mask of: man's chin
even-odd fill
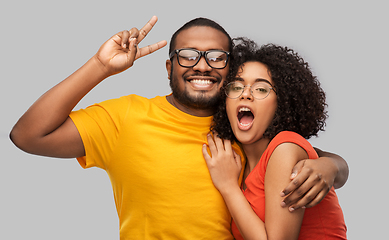
[[[194,94],[186,93],[175,93],[173,90],[173,95],[175,98],[177,100],[182,104],[190,108],[197,109],[216,109],[217,106],[219,102],[218,94],[212,94],[207,91],[200,91]]]

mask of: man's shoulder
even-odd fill
[[[149,98],[134,94],[129,94],[131,95],[127,95],[116,98],[111,98],[113,99],[106,100],[96,105],[108,106],[113,105],[113,106],[122,105],[139,105],[137,104],[146,105],[160,102],[163,97],[159,96],[153,97],[154,98]]]

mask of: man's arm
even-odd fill
[[[11,139],[17,147],[29,153],[46,156],[57,157],[79,157],[85,155],[83,144],[78,131],[72,121],[68,116],[76,104],[94,87],[105,78],[105,74],[94,56],[83,66],[67,78],[41,96],[23,115],[15,125],[10,134]]]
[[[163,41],[138,49],[137,44],[143,40],[155,24],[158,18],[154,16],[141,30],[134,28],[129,31],[123,31],[115,35],[103,44],[95,56],[94,56],[78,70],[44,94],[31,106],[15,125],[9,136],[16,146],[27,152],[34,154],[55,157],[79,157],[85,155],[84,147],[80,136],[77,129],[72,121],[68,116],[72,110],[76,105],[86,94],[107,77],[116,74],[125,70],[132,66],[134,61],[139,58],[151,53],[165,46],[167,41]]]
[[[325,197],[332,187],[339,188],[343,186],[348,179],[349,169],[346,161],[341,157],[332,153],[322,151],[316,148],[315,149],[320,157],[317,159],[308,159],[302,160],[293,168],[291,178],[292,180],[288,186],[281,192],[281,196],[286,196],[281,204],[282,208],[288,206],[292,211],[301,207],[312,207],[318,204]]]
[[[334,164],[338,170],[333,185],[335,189],[339,189],[340,188],[347,182],[349,174],[349,168],[347,162],[340,156],[333,153],[323,151],[317,148],[315,148],[315,149],[318,154],[320,158],[328,158],[329,161],[333,161]]]

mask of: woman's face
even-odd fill
[[[265,65],[259,62],[247,62],[243,64],[242,71],[235,77],[235,81],[242,83],[245,87],[241,96],[237,98],[233,99],[227,97],[226,102],[226,107],[228,118],[235,136],[241,144],[251,144],[256,142],[261,139],[265,131],[268,127],[273,119],[277,106],[277,97],[274,91],[272,89],[266,98],[259,100],[253,97],[252,91],[258,91],[262,89],[250,89],[251,86],[256,83],[262,83],[266,86],[271,87],[273,84],[272,80]]]

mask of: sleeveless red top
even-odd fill
[[[339,204],[337,196],[333,187],[323,200],[317,205],[311,208],[307,208],[305,211],[303,220],[299,236],[299,239],[313,239],[317,240],[326,239],[347,239],[346,234],[346,227],[342,210]],[[300,135],[294,132],[284,131],[274,137],[263,154],[259,162],[248,176],[245,181],[247,188],[246,190],[242,190],[246,198],[257,215],[265,222],[265,196],[264,183],[267,164],[272,153],[278,145],[286,142],[295,143],[304,149],[307,153],[310,159],[317,159],[318,157],[317,153],[307,140]],[[234,237],[238,240],[243,239],[234,221],[232,221],[232,230]]]

